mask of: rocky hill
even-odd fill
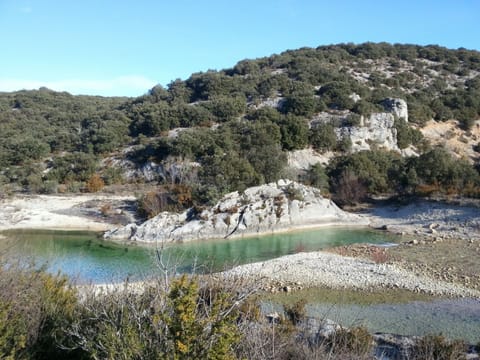
[[[418,193],[427,190],[458,192],[476,196],[479,182],[480,52],[463,49],[452,50],[440,47],[379,43],[344,44],[292,50],[262,58],[243,60],[228,69],[195,73],[185,80],[175,80],[165,87],[158,85],[139,98],[110,98],[73,96],[44,89],[0,94],[0,186],[4,193],[19,191],[41,193],[96,191],[104,186],[129,183],[180,184],[190,186],[194,202],[201,205],[215,202],[225,194],[285,178],[310,184],[337,195],[345,182],[359,185],[367,194],[390,193]],[[452,168],[425,170],[415,158],[433,168],[439,159]]]

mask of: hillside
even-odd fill
[[[187,80],[174,80],[165,88],[158,85],[139,98],[109,98],[71,95],[44,89],[0,94],[0,185],[4,193],[22,191],[42,193],[96,191],[107,185],[146,182],[161,185],[158,192],[145,195],[146,200],[157,202],[156,207],[180,209],[193,205],[212,204],[225,193],[286,178],[316,186],[342,204],[354,203],[367,195],[384,194],[414,194],[427,195],[433,192],[479,197],[479,184],[480,52],[463,49],[452,50],[436,46],[364,43],[359,45],[345,44],[298,49],[258,59],[240,61],[230,69],[192,74]]]

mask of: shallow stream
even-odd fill
[[[21,261],[31,260],[38,264],[44,264],[50,272],[62,272],[78,283],[102,283],[123,281],[127,277],[131,280],[140,280],[158,272],[158,253],[154,247],[128,246],[116,243],[102,241],[97,233],[29,230],[3,232],[4,239],[0,237],[0,251],[7,251],[11,260],[17,258]],[[422,335],[428,333],[440,333],[453,338],[462,338],[472,343],[480,341],[480,299],[438,299],[432,298],[408,300],[394,296],[382,301],[360,301],[358,298],[352,302],[333,301],[321,294],[308,297],[307,313],[320,318],[329,318],[345,326],[356,325],[364,325],[374,332],[388,332],[409,335]],[[176,272],[201,272],[218,271],[236,265],[265,260],[302,251],[313,251],[335,246],[357,243],[370,243],[383,244],[395,242],[395,238],[385,233],[362,229],[323,228],[318,230],[289,233],[233,240],[214,240],[170,245],[161,252],[163,261],[176,266]],[[269,303],[274,309],[279,306]]]

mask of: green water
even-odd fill
[[[436,299],[429,301],[413,301],[405,303],[394,303],[367,304],[361,305],[324,302],[321,298],[306,305],[306,315],[320,319],[329,319],[346,327],[359,326],[364,326],[372,332],[392,333],[396,334],[421,336],[429,334],[442,334],[451,339],[462,339],[471,344],[477,344],[480,340],[480,299]],[[281,311],[281,306],[266,302],[263,306],[263,312]]]
[[[23,260],[31,259],[37,264],[46,264],[49,271],[54,272],[60,271],[80,283],[90,282],[97,283],[120,281],[126,278],[137,280],[153,274],[158,270],[155,250],[151,247],[127,246],[101,240],[98,233],[83,232],[23,230],[2,233],[7,238],[0,241],[10,254]],[[289,233],[241,239],[201,241],[170,245],[163,251],[163,259],[172,265],[176,265],[176,272],[199,272],[218,271],[235,265],[265,260],[301,251],[313,251],[330,247],[354,243],[382,243],[394,241],[392,237],[384,233],[363,229],[325,228],[318,230]]]
[[[74,232],[26,230],[3,232],[6,239],[0,238],[0,253],[7,252],[11,260],[17,258],[21,261],[33,260],[37,264],[45,264],[50,272],[60,271],[79,283],[100,283],[121,281],[126,278],[137,280],[153,275],[158,271],[155,249],[137,246],[126,246],[115,243],[102,241],[97,233],[85,232]],[[463,338],[471,342],[480,340],[480,303],[478,299],[420,301],[405,300],[396,293],[380,301],[361,301],[357,298],[345,303],[339,302],[337,293],[333,299],[322,293],[308,296],[307,313],[312,316],[332,319],[346,326],[355,325],[365,325],[372,331],[389,332],[410,335],[421,335],[427,333],[443,333],[454,338]],[[311,251],[336,246],[354,243],[386,243],[395,242],[395,238],[384,233],[367,230],[334,228],[325,228],[319,230],[290,233],[233,240],[215,240],[172,245],[163,251],[163,259],[177,265],[176,272],[191,272],[195,267],[198,272],[221,270],[233,265],[265,260],[301,251]],[[280,310],[274,299],[266,311]]]

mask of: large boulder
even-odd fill
[[[217,238],[232,238],[284,231],[305,227],[312,227],[324,225],[368,225],[368,220],[360,216],[345,212],[339,208],[329,199],[322,197],[318,189],[287,180],[281,180],[276,183],[272,183],[247,189],[243,193],[235,192],[227,194],[214,206],[197,213],[190,209],[180,214],[164,212],[138,226],[130,225],[107,232],[104,237],[111,240],[127,239],[132,241],[147,242],[181,242],[195,240]]]

